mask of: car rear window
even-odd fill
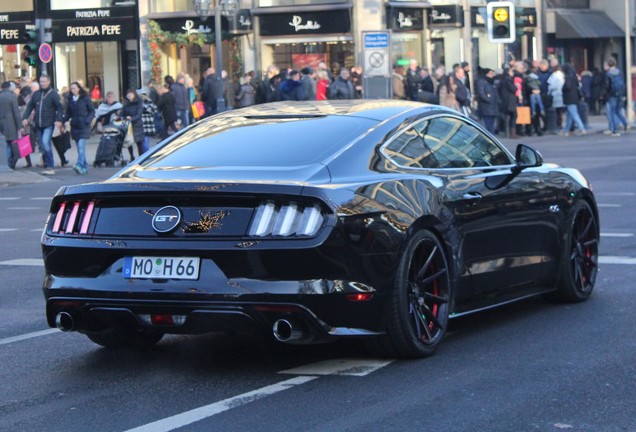
[[[203,122],[167,144],[142,164],[147,167],[171,167],[180,166],[199,167],[222,166],[292,166],[316,163],[335,153],[371,128],[377,121],[364,118],[345,116],[324,116],[305,118],[274,118],[270,117],[234,117]]]

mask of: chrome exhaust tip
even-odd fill
[[[292,321],[285,319],[279,319],[274,322],[272,330],[273,330],[273,337],[280,342],[288,342],[295,341],[300,339],[304,336],[304,332],[294,325]]]
[[[69,313],[65,312],[61,312],[56,315],[55,321],[56,327],[60,330],[64,332],[69,332],[75,330],[75,325],[73,317]]]

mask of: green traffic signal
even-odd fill
[[[32,66],[36,66],[38,62],[38,48],[39,50],[38,32],[35,30],[26,30],[24,33],[22,53],[22,57],[25,62]]]

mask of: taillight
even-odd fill
[[[284,237],[297,236],[313,236],[318,232],[324,222],[325,216],[319,206],[314,204],[310,205],[305,205],[293,202],[283,203],[277,203],[269,201],[261,204],[257,209],[249,230],[249,235],[257,237],[276,236]]]
[[[53,225],[51,231],[56,234],[87,234],[94,211],[95,207],[95,201],[70,201],[61,203],[56,213]]]

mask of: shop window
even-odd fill
[[[258,0],[258,7],[265,7],[288,6],[313,5],[319,4],[342,3],[350,3],[346,0],[284,0]]]
[[[33,11],[33,2],[17,2],[14,0],[0,0],[0,10],[4,13],[12,12]]]
[[[268,55],[263,57],[265,63],[264,68],[271,64],[275,64],[281,68],[301,69],[308,66],[316,67],[319,62],[324,61],[327,65],[332,66],[334,62],[338,63],[338,66],[350,68],[354,65],[354,58],[352,43],[347,41],[339,42],[300,42],[286,43],[266,44]]]
[[[192,10],[193,6],[193,0],[150,0],[150,11],[153,13],[173,12],[184,11],[188,11]]]

